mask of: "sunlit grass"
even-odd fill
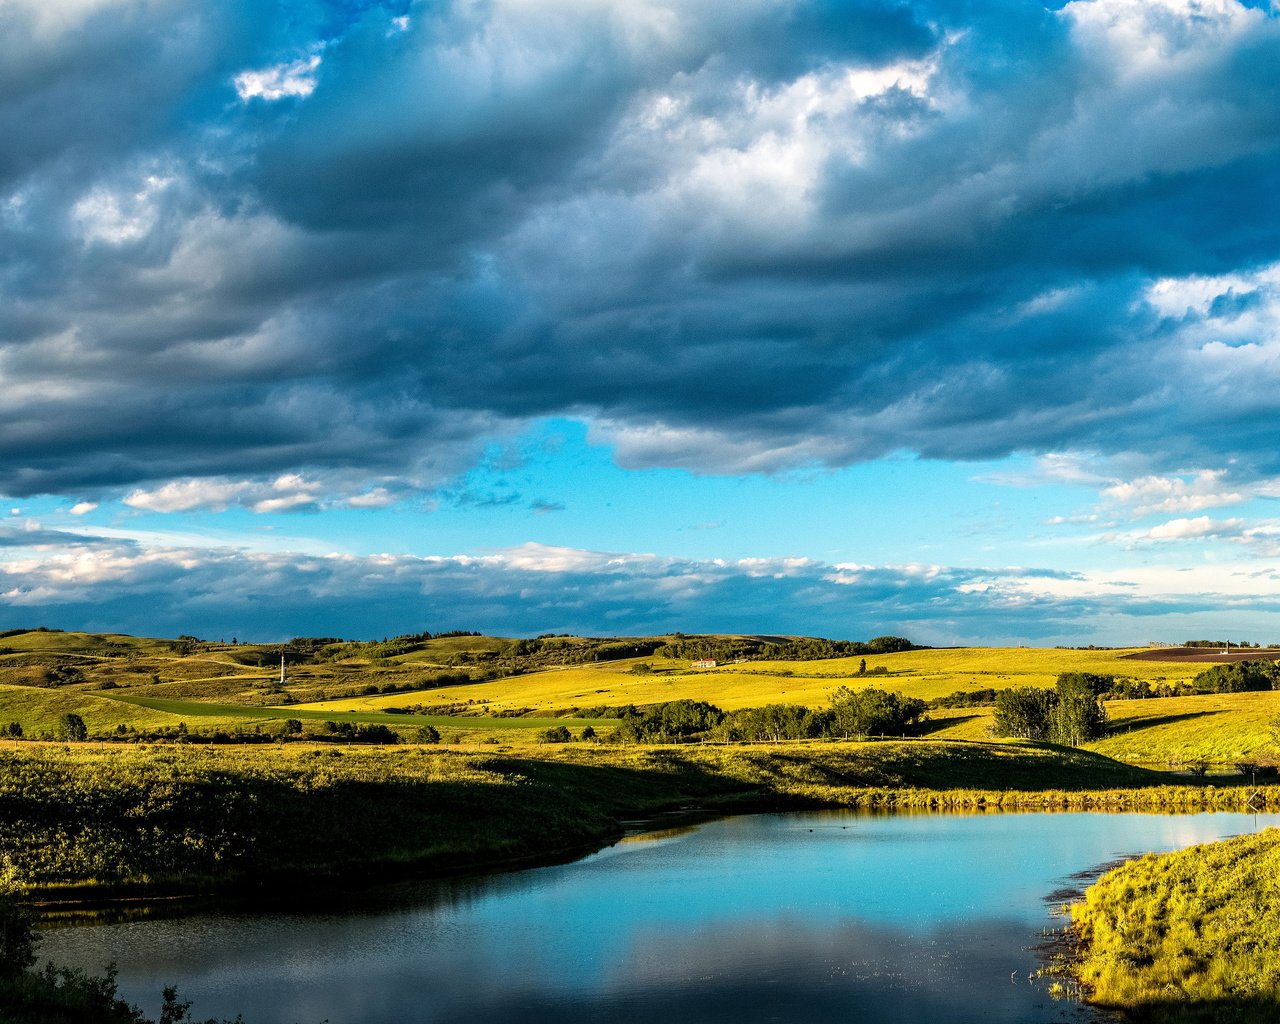
[[[1075,969],[1093,1002],[1143,1012],[1143,1019],[1179,1021],[1273,1021],[1280,1012],[1280,830],[1270,829],[1262,833],[1134,860],[1108,873],[1087,891],[1086,899],[1072,907],[1072,919],[1083,944],[1083,955]]]

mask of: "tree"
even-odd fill
[[[901,694],[870,688],[854,692],[841,685],[832,695],[832,717],[829,729],[836,736],[902,735],[916,727],[924,716],[926,705],[921,699],[904,698]]]
[[[1053,691],[1036,687],[1014,687],[999,692],[995,699],[993,732],[998,736],[1035,740],[1044,740],[1049,737],[1051,712],[1058,695]]]
[[[55,729],[55,735],[58,740],[67,741],[84,741],[88,735],[87,727],[82,717],[74,713],[65,713],[58,719]]]
[[[289,735],[297,735],[303,733],[303,724],[301,720],[293,719],[286,719],[283,728],[284,734]]]
[[[546,730],[541,734],[540,738],[543,742],[554,743],[568,742],[573,738],[567,727],[563,725],[559,725]]]
[[[1273,662],[1258,660],[1251,660],[1228,664],[1216,665],[1197,675],[1192,684],[1198,692],[1227,693],[1268,690],[1273,689],[1280,674],[1280,668]]]
[[[579,738],[584,741],[595,741],[597,734],[592,725],[586,725],[583,729]]]
[[[427,724],[419,728],[417,732],[417,742],[427,744],[439,743],[441,739],[441,735],[439,731],[431,725]]]

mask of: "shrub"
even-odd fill
[[[540,741],[550,743],[558,743],[571,741],[572,737],[567,727],[560,725],[548,729],[540,734]]]

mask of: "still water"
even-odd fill
[[[1072,875],[1141,851],[1170,849],[1276,825],[1280,815],[1013,814],[867,816],[844,811],[735,817],[622,842],[571,864],[487,877],[385,887],[339,901],[329,896],[260,912],[231,911],[46,931],[41,957],[100,971],[109,959],[118,963],[121,995],[155,1015],[162,986],[176,983],[199,1017],[245,1014],[246,1024],[441,1024],[445,1022],[642,1022],[652,1024],[848,1021],[1015,1023],[1102,1020],[1089,1009],[1051,1000],[1044,981],[1032,980],[1044,929],[1062,924],[1051,912],[1055,891],[1081,883]]]

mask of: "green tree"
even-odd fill
[[[1194,689],[1200,692],[1227,693],[1268,690],[1273,689],[1280,674],[1280,668],[1273,662],[1258,660],[1250,660],[1229,664],[1216,665],[1197,675],[1193,682]]]
[[[82,741],[87,739],[88,733],[86,725],[82,717],[74,713],[66,713],[58,718],[55,728],[55,736],[58,740],[67,741]]]
[[[439,743],[441,739],[441,733],[433,726],[429,724],[421,726],[417,731],[417,742],[427,744]]]
[[[1051,712],[1057,701],[1057,694],[1053,691],[1036,687],[1015,687],[1000,691],[995,697],[993,730],[995,735],[1032,740],[1044,740],[1049,738]]]
[[[540,737],[541,741],[549,743],[557,743],[568,742],[573,738],[567,727],[563,725],[559,725],[548,729],[541,733]]]
[[[833,735],[845,737],[883,735],[903,735],[916,727],[925,715],[926,707],[924,701],[872,688],[855,691],[841,685],[832,695],[832,713],[829,728]]]
[[[1100,697],[1114,686],[1114,678],[1107,676],[1099,676],[1087,673],[1064,673],[1059,676],[1056,683],[1057,700],[1050,713],[1050,739],[1059,744],[1074,746],[1102,736],[1106,731],[1107,716]]]

